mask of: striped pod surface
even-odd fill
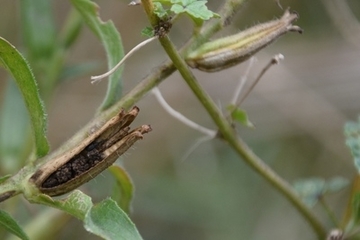
[[[69,151],[47,162],[43,165],[31,176],[29,181],[35,185],[41,192],[51,196],[58,196],[69,192],[89,181],[111,165],[138,140],[143,138],[143,134],[151,131],[150,125],[143,125],[130,131],[129,126],[137,116],[140,108],[134,107],[127,113],[123,110],[114,117],[107,121],[104,125],[84,139],[80,144]]]
[[[292,22],[298,19],[298,13],[290,12],[288,8],[280,19],[279,19],[256,25],[237,34],[212,41],[204,44],[194,51],[189,53],[185,59],[188,65],[193,68],[208,72],[213,72],[222,70],[233,66],[246,60],[284,34],[291,31],[295,32],[302,33],[302,29],[298,26],[292,25]]]

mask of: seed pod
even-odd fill
[[[197,49],[189,54],[185,59],[188,65],[193,68],[197,68],[202,71],[211,72],[219,71],[233,66],[246,60],[260,50],[265,47],[285,33],[292,31],[302,33],[302,29],[300,27],[292,25],[292,22],[296,20],[299,16],[295,13],[290,13],[288,8],[280,19],[271,21],[254,26],[237,34],[206,43],[202,45]]]
[[[119,114],[112,118],[99,129],[86,138],[77,146],[63,155],[59,156],[54,159],[47,162],[38,169],[31,177],[29,181],[35,185],[41,192],[51,196],[56,196],[64,194],[76,188],[89,181],[111,165],[138,140],[143,138],[143,134],[151,131],[150,125],[143,125],[131,131],[129,126],[139,112],[139,108],[135,107],[127,113],[122,110]]]

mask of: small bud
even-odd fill
[[[109,120],[100,128],[94,132],[71,150],[47,162],[38,169],[31,177],[29,181],[37,187],[41,192],[51,196],[56,196],[64,194],[71,191],[92,179],[104,170],[110,166],[138,140],[143,138],[143,134],[151,131],[150,125],[143,125],[131,131],[129,126],[138,114],[139,110],[136,106],[132,110],[126,113],[122,110],[119,114]]]
[[[280,19],[271,21],[254,26],[237,34],[206,43],[201,46],[193,52],[192,52],[186,57],[186,61],[189,66],[193,68],[197,68],[202,71],[213,72],[222,70],[243,62],[287,32],[292,31],[302,33],[302,29],[300,27],[292,25],[292,22],[296,20],[299,16],[295,13],[290,13],[288,8]]]

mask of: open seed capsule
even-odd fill
[[[127,113],[122,110],[119,114],[107,121],[104,125],[82,141],[78,146],[56,158],[47,162],[38,169],[31,177],[29,181],[35,185],[41,192],[51,196],[56,196],[64,194],[76,188],[89,181],[111,165],[138,140],[143,138],[143,134],[151,131],[150,125],[143,125],[130,131],[129,125],[136,117],[140,109],[135,107]]]

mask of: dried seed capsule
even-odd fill
[[[126,113],[122,111],[117,115],[104,124],[101,128],[94,132],[73,149],[62,155],[57,157],[53,160],[48,161],[37,170],[31,177],[29,181],[35,185],[41,192],[51,196],[56,196],[64,194],[78,187],[96,176],[115,162],[117,158],[125,152],[138,140],[143,138],[143,134],[151,131],[150,125],[143,125],[131,131],[129,126],[138,114],[139,110],[136,106],[130,112]]]
[[[271,21],[254,26],[237,34],[206,43],[202,45],[197,49],[189,54],[185,59],[188,65],[193,68],[197,68],[202,71],[213,72],[222,70],[233,66],[246,60],[260,50],[265,47],[285,33],[292,31],[302,33],[302,29],[300,27],[292,25],[292,22],[296,20],[299,16],[295,13],[290,13],[288,8],[280,19]]]

